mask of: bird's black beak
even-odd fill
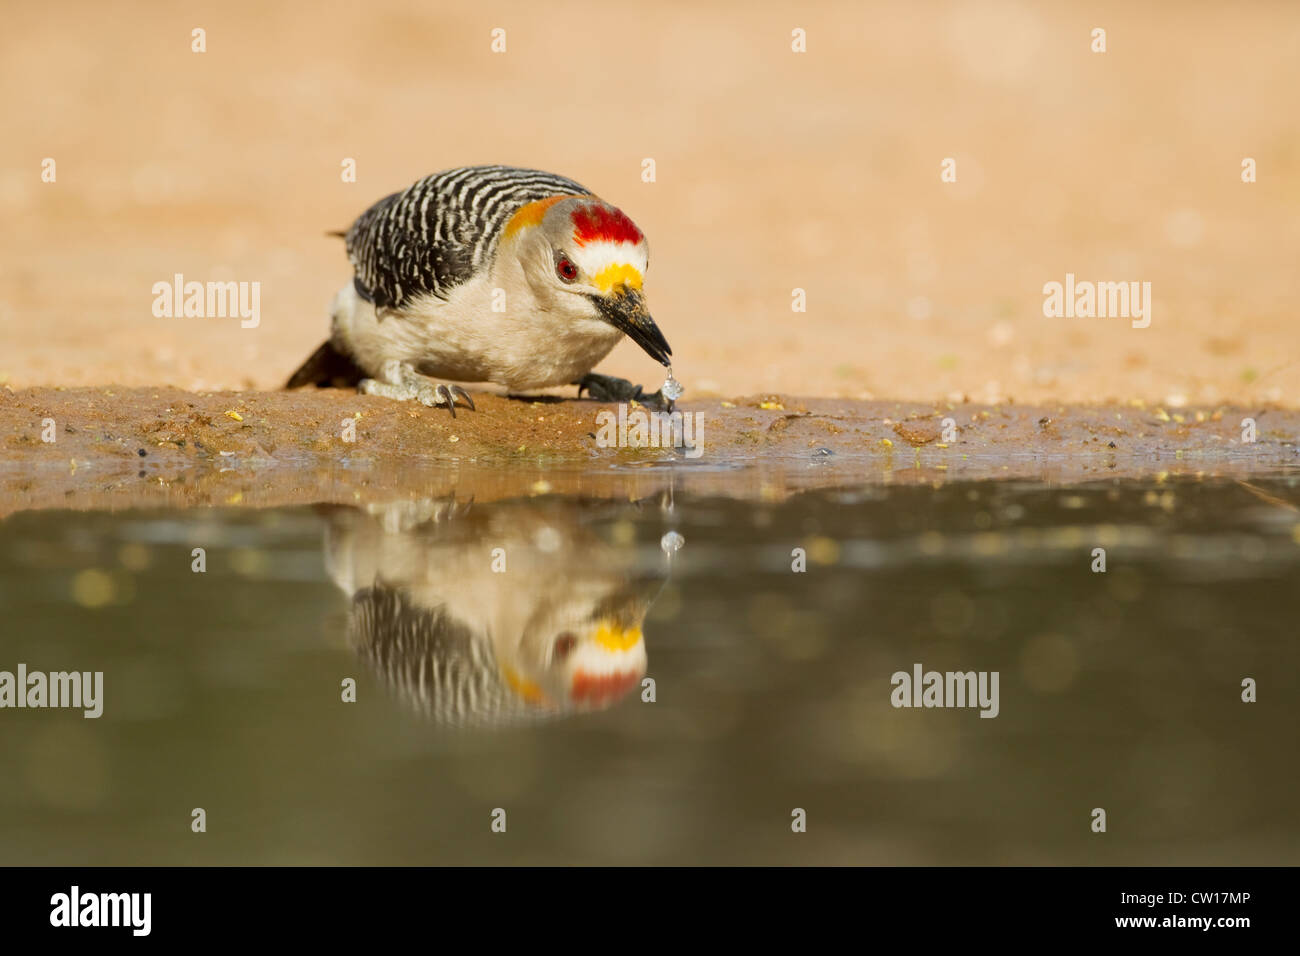
[[[648,355],[665,366],[670,366],[671,348],[649,313],[641,291],[624,286],[609,295],[603,296],[595,295],[591,297],[602,318],[610,324],[624,333],[641,347]]]

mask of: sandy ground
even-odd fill
[[[325,304],[350,275],[340,242],[323,234],[346,225],[371,202],[433,170],[475,162],[504,162],[562,171],[623,207],[650,235],[653,261],[646,287],[691,399],[768,392],[911,401],[1125,402],[1137,398],[1175,408],[1298,402],[1295,267],[1300,258],[1300,4],[1276,3],[653,3],[254,3],[63,3],[13,6],[0,33],[0,221],[0,384],[170,386],[195,390],[275,388],[325,335]],[[1082,279],[1152,283],[1152,325],[1139,330],[1124,319],[1044,318],[1042,286],[1070,272]],[[188,279],[260,282],[260,325],[246,329],[234,318],[155,318],[152,286],[179,273]],[[662,371],[625,342],[604,370],[652,383]],[[308,409],[316,418],[356,400],[331,397]],[[1107,29],[1107,52],[1090,52],[1092,28]],[[1258,182],[1241,182],[1242,158],[1256,160]],[[506,53],[489,50],[494,27],[507,30]],[[793,28],[807,30],[807,53],[791,52]],[[944,158],[956,159],[957,182],[940,181]],[[193,29],[206,30],[206,53],[191,52]],[[794,288],[806,290],[807,312],[791,312]],[[341,163],[356,160],[357,182],[342,182]],[[641,181],[643,159],[656,160],[656,182]],[[42,182],[44,159],[55,160],[55,182]],[[193,398],[205,410],[233,400]]]
[[[660,447],[602,447],[600,414],[614,407],[585,400],[522,401],[479,393],[476,412],[450,413],[341,390],[193,393],[175,389],[37,388],[5,393],[0,408],[0,515],[37,508],[105,508],[377,502],[454,493],[483,500],[549,493],[639,499],[676,488],[750,500],[778,500],[804,489],[894,482],[939,484],[959,479],[1024,479],[1061,483],[1142,477],[1160,482],[1172,476],[1228,476],[1243,479],[1300,463],[1300,412],[1208,406],[1175,412],[1140,404],[1098,407],[931,405],[772,395],[682,403],[678,410],[692,415],[699,457]],[[1257,422],[1256,442],[1243,444],[1240,422],[1249,415]]]

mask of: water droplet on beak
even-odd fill
[[[661,390],[663,396],[670,401],[675,401],[684,394],[685,388],[673,376],[671,365],[668,370],[667,378],[663,384]]]

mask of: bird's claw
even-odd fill
[[[472,412],[477,410],[471,397],[461,386],[436,383],[415,371],[409,364],[392,361],[385,365],[380,379],[364,379],[359,384],[359,389],[362,393],[379,395],[400,400],[414,399],[427,407],[446,405],[453,418],[456,417],[456,402],[459,397]]]
[[[472,411],[476,411],[473,400],[463,388],[457,385],[439,384],[421,394],[420,401],[427,406],[446,405],[452,417],[456,418],[456,402],[457,398],[463,399],[465,405]]]
[[[463,399],[469,410],[476,411],[475,405],[471,397],[467,391],[461,387],[453,384],[450,388],[453,396],[458,396]]]
[[[642,386],[620,378],[593,373],[589,373],[576,383],[580,398],[585,390],[592,399],[603,402],[635,402],[654,408],[671,410],[673,404],[662,395],[662,389],[646,395]]]

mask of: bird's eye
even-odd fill
[[[563,632],[556,640],[554,644],[554,655],[556,660],[561,661],[565,660],[577,645],[577,638],[572,632]]]
[[[578,275],[578,269],[567,256],[558,256],[556,264],[556,273],[561,280],[567,283],[575,281]]]

